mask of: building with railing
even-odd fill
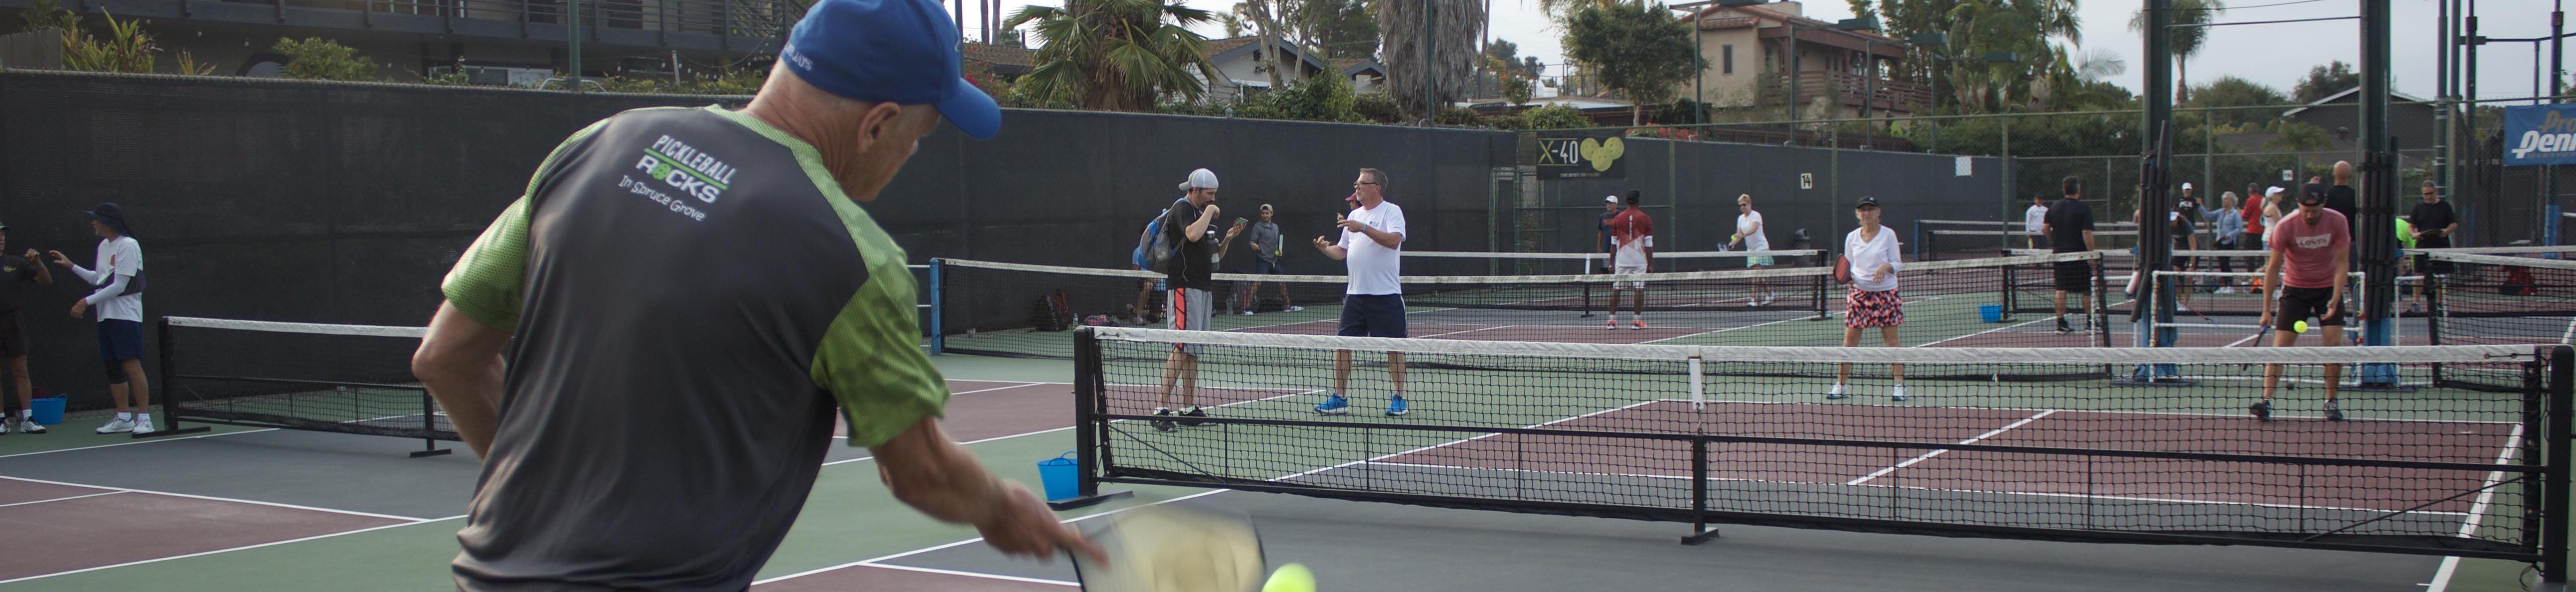
[[[1692,13],[1681,18],[1695,20],[1700,52],[1708,66],[1696,80],[1684,80],[1672,96],[1699,99],[1718,107],[1779,106],[1794,94],[1801,117],[1857,117],[1865,107],[1871,115],[1905,115],[1930,109],[1933,89],[1926,85],[1889,78],[1905,55],[1902,43],[1871,31],[1838,30],[1833,23],[1802,17],[1803,6],[1796,0],[1784,0],[1755,5],[1730,7],[1711,2],[1675,6]]]
[[[141,19],[168,56],[184,50],[222,75],[270,76],[287,61],[271,49],[279,38],[323,37],[351,47],[379,67],[379,76],[391,79],[425,76],[458,66],[479,83],[528,82],[576,69],[569,63],[572,33],[578,31],[582,75],[672,76],[678,74],[711,74],[724,68],[744,66],[746,57],[773,54],[808,2],[804,0],[63,0],[61,8],[81,14],[94,26],[109,14],[119,19]],[[31,0],[0,0],[9,20],[33,4]]]

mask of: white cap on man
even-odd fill
[[[1605,196],[1605,203],[1618,203],[1621,199],[1615,195],[1610,196]]]
[[[2190,190],[2194,187],[2190,182],[2185,182],[2180,185],[2182,190]]]
[[[2269,186],[2264,193],[2265,197],[2281,195],[2286,191],[2283,187],[2275,186]]]
[[[1180,184],[1179,188],[1183,190],[1200,189],[1219,189],[1218,177],[1210,169],[1201,168],[1192,171],[1185,182]]]

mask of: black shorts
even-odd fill
[[[1346,295],[1342,306],[1338,336],[1352,336],[1403,338],[1409,337],[1406,324],[1405,305],[1401,294],[1382,295]]]
[[[0,312],[0,358],[12,358],[27,355],[28,345],[19,318],[19,312],[13,311]]]
[[[2194,258],[2190,256],[2171,256],[2171,266],[2177,269],[2188,269],[2193,267]]]
[[[2077,261],[2055,261],[2055,288],[2060,291],[2076,293],[2089,293],[2096,275],[2093,261]]]
[[[2434,260],[2427,255],[2419,253],[2414,256],[2414,269],[2420,273],[2429,274],[2446,274],[2453,273],[2453,265],[2450,261]]]
[[[2295,323],[2311,318],[2318,318],[2318,326],[2345,326],[2344,312],[2332,302],[2333,290],[2329,288],[2310,288],[2286,287],[2281,292],[2275,327],[2281,331],[2295,331]],[[2333,316],[2325,316],[2330,307],[2335,309]]]
[[[127,360],[138,360],[142,358],[143,346],[141,324],[135,321],[114,319],[107,319],[96,322],[102,361],[111,365]]]

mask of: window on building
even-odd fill
[[[1722,74],[1731,76],[1734,72],[1734,53],[1732,44],[1726,44],[1722,46]]]

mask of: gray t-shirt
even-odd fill
[[[1282,254],[1282,236],[1278,226],[1275,222],[1258,221],[1251,224],[1248,231],[1248,240],[1259,260],[1267,262],[1276,261]]]
[[[478,322],[512,331],[497,427],[452,569],[462,590],[743,590],[779,545],[805,503],[834,434],[836,406],[852,446],[876,446],[943,407],[949,392],[919,346],[914,282],[902,250],[832,179],[815,149],[747,115],[712,107],[642,109],[620,113],[574,134],[539,167],[526,192],[463,255],[442,287],[448,302]]]

